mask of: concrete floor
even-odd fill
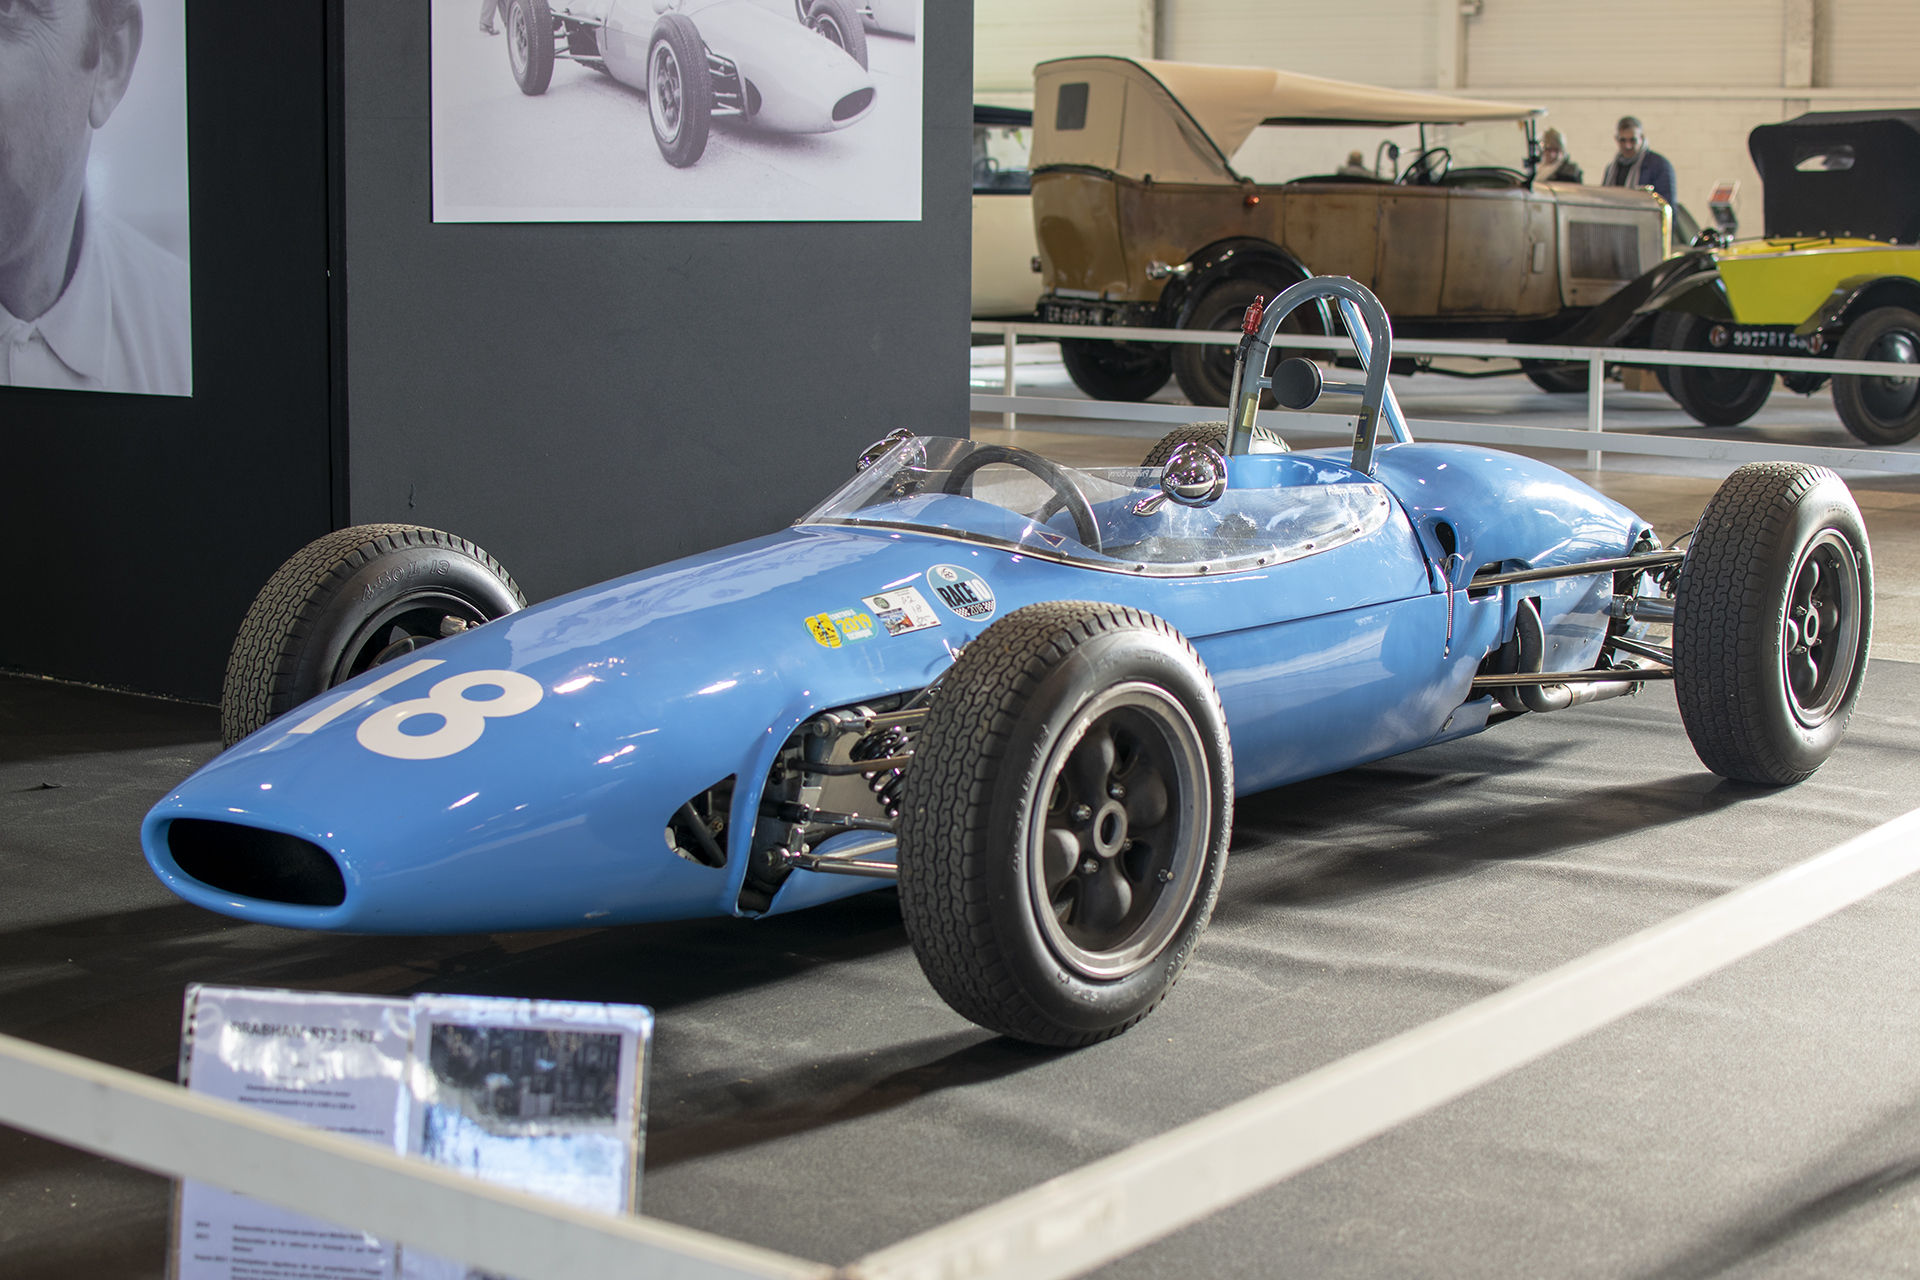
[[[1872,652],[1882,658],[1920,662],[1920,475],[1843,472],[1865,517],[1873,552],[1876,611]],[[1599,472],[1588,470],[1582,451],[1529,449],[1520,451],[1554,464],[1640,513],[1668,543],[1690,528],[1734,463],[1608,453]],[[1838,447],[1858,444],[1840,422],[1825,391],[1805,398],[1779,389],[1748,425],[1719,432],[1701,428],[1662,393],[1623,391],[1610,386],[1605,401],[1607,430]],[[1469,381],[1433,375],[1394,379],[1396,392],[1408,418],[1583,428],[1586,424],[1585,397],[1544,394],[1520,377]],[[1014,432],[1002,430],[1000,415],[976,412],[971,417],[973,438],[988,443],[1017,444],[1064,463],[1079,466],[1133,465],[1166,429],[1165,425],[1022,415]],[[1067,377],[1055,344],[1038,343],[1019,347],[1018,389],[1022,395],[1086,399]],[[975,391],[1000,390],[1002,348],[975,347],[971,380]],[[1297,447],[1316,447],[1343,442],[1333,436],[1293,439]],[[1153,398],[1160,403],[1185,404],[1174,383]],[[1218,417],[1219,410],[1195,409],[1195,421]],[[1901,449],[1920,453],[1920,440]]]

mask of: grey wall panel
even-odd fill
[[[287,556],[328,529],[327,131],[326,22],[322,6],[191,0],[187,13],[194,391],[192,398],[0,388],[0,537],[7,549],[4,602],[0,602],[0,667],[204,700],[216,699],[232,638],[255,592]]]
[[[427,5],[348,0],[346,31],[346,200],[352,520],[405,520],[460,532],[496,554],[535,599],[783,526],[846,476],[863,446],[896,426],[965,436],[970,193],[971,4],[929,0],[926,9],[923,221],[912,223],[435,224],[431,221]],[[641,103],[633,124],[650,150]]]

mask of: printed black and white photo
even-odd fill
[[[0,4],[0,385],[173,395],[192,392],[186,119],[185,0],[37,0]]]
[[[670,221],[918,221],[921,209],[921,0],[433,0],[431,30],[434,219],[439,222]]]

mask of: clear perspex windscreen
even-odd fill
[[[1251,460],[1267,482],[1235,484],[1211,506],[1187,507],[1162,499],[1158,467],[1079,469],[1042,462],[1038,470],[998,459],[973,469],[969,460],[980,450],[997,459],[1007,451],[954,437],[915,437],[897,446],[796,522],[800,526],[835,525],[917,530],[1020,549],[1038,555],[1116,571],[1164,574],[1291,560],[1331,549],[1380,528],[1392,509],[1385,489],[1334,459],[1294,454]]]

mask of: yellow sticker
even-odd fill
[[[823,613],[808,617],[805,621],[816,642],[825,647],[832,648],[841,647],[842,641],[841,636],[830,615]]]

